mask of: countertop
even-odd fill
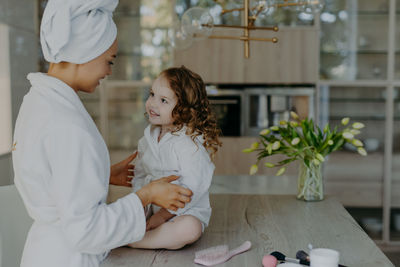
[[[209,226],[198,241],[177,251],[132,249],[124,247],[113,250],[110,255],[102,265],[103,267],[120,266],[161,266],[165,267],[190,266],[197,266],[193,261],[195,252],[202,249],[227,243],[231,249],[250,239],[253,245],[250,251],[234,257],[225,264],[217,265],[222,266],[244,267],[249,266],[261,266],[262,257],[274,251],[280,251],[289,257],[294,258],[297,251],[302,250],[308,251],[307,246],[310,242],[314,247],[325,247],[340,251],[340,263],[351,267],[394,266],[336,199],[328,196],[325,200],[318,202],[306,202],[297,200],[294,195],[252,195],[230,194],[211,194],[211,203],[213,213]]]

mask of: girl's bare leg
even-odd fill
[[[199,239],[202,233],[202,225],[200,221],[196,217],[189,215],[181,215],[183,216],[174,217],[173,220],[167,222],[154,229],[147,232],[146,233],[143,239],[137,242],[127,245],[134,248],[157,249],[161,249],[161,248],[174,250],[179,249],[186,245],[194,242]]]

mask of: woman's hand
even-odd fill
[[[161,178],[157,180],[153,181],[139,189],[136,193],[142,202],[143,206],[153,203],[163,208],[175,211],[179,208],[184,208],[185,204],[191,201],[192,191],[188,189],[171,183],[172,181],[176,180],[180,177],[172,175],[167,177]]]
[[[110,177],[110,184],[115,185],[121,186],[132,187],[131,181],[132,181],[134,174],[134,165],[130,164],[136,157],[137,156],[137,152],[135,152],[124,160],[118,163],[111,166]]]

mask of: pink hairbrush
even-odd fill
[[[222,245],[202,250],[195,253],[195,257],[194,262],[205,266],[211,266],[219,264],[227,261],[231,258],[236,255],[244,252],[250,249],[251,247],[251,242],[249,241],[245,241],[242,245],[230,251],[228,245]]]

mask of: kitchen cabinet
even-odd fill
[[[250,37],[267,38],[277,37],[279,42],[275,43],[260,41],[249,41],[250,57],[246,59],[244,55],[244,42],[239,40],[213,39],[207,39],[193,42],[192,46],[184,50],[175,49],[173,59],[174,66],[184,65],[200,74],[206,83],[217,84],[284,84],[288,83],[315,84],[318,79],[319,37],[319,29],[314,16],[310,14],[300,13],[293,9],[283,8],[273,8],[268,11],[268,15],[260,14],[255,21],[255,26],[267,27],[278,26],[279,32],[267,30],[249,30]],[[183,15],[184,11],[197,4],[209,11],[214,20],[214,24],[233,25],[244,25],[244,13],[236,11],[221,15],[221,9],[229,9],[243,7],[243,1],[196,1],[176,0],[176,10],[179,18]],[[243,29],[213,27],[212,36],[243,36]]]
[[[390,192],[392,204],[390,209],[391,213],[390,224],[390,238],[396,242],[400,244],[400,198],[399,194],[400,190],[400,117],[399,119],[400,111],[400,84],[395,87],[393,98],[394,98],[393,107],[393,115],[394,119],[393,128],[393,141],[391,175],[391,183]]]
[[[391,63],[394,64],[393,71],[393,82],[392,82],[388,92],[389,99],[388,106],[388,121],[389,135],[392,147],[388,152],[389,156],[389,163],[386,168],[390,168],[388,174],[388,178],[386,189],[390,195],[386,198],[388,203],[385,211],[387,211],[385,226],[390,229],[390,234],[388,230],[385,237],[398,245],[400,244],[400,198],[399,194],[400,190],[400,112],[400,35],[400,1],[396,0],[394,4],[396,12],[391,11],[395,14],[394,24],[396,29],[392,46],[394,50],[391,55],[393,57]]]
[[[358,221],[380,244],[400,245],[400,187],[398,171],[400,167],[398,137],[400,133],[398,96],[400,83],[400,66],[398,62],[400,46],[400,0],[343,0],[341,1],[328,1],[321,15],[320,25],[321,29],[320,52],[320,79],[317,85],[320,97],[319,108],[320,123],[339,124],[342,117],[349,117],[366,125],[360,137],[370,155],[362,159],[346,149],[331,155],[325,164],[325,172],[327,191],[336,194],[346,206],[375,208],[373,212]]]
[[[356,152],[352,146],[345,146],[343,150],[332,153],[327,159],[325,163],[324,175],[327,185],[327,192],[338,196],[346,206],[359,207],[381,207],[383,203],[383,181],[385,133],[385,98],[386,88],[382,87],[368,87],[360,88],[356,86],[326,86],[320,85],[320,93],[325,112],[321,112],[322,119],[334,126],[341,127],[341,119],[347,117],[351,118],[350,124],[357,121],[363,123],[367,126],[361,130],[361,134],[356,138],[362,140],[368,153],[368,157],[362,157]]]
[[[388,70],[387,66],[388,46],[388,34],[387,30],[389,25],[389,1],[385,0],[374,1],[370,0],[359,1],[355,0],[347,0],[345,1],[328,1],[324,10],[321,16],[321,78],[332,80],[386,80]]]
[[[318,79],[318,29],[314,26],[299,26],[293,27],[283,26],[276,32],[259,30],[250,32],[252,37],[268,38],[277,37],[279,41],[275,43],[256,41],[250,41],[250,56],[247,60],[244,56],[244,42],[238,40],[208,39],[195,42],[192,46],[185,50],[175,50],[174,55],[174,65],[179,66],[184,65],[189,68],[200,74],[206,83],[226,84],[245,83],[245,84],[264,83],[300,83],[304,84],[311,83],[315,83]],[[214,28],[213,34],[224,36],[228,35],[237,36],[241,36],[244,31],[237,29],[222,29]]]

